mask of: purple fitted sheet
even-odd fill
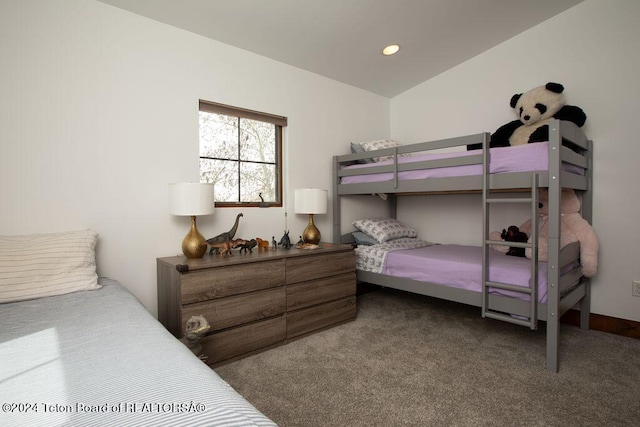
[[[548,170],[548,142],[541,142],[532,144],[508,147],[499,147],[490,149],[490,173],[527,172]],[[454,166],[421,170],[398,172],[398,179],[403,180],[480,175],[482,174],[482,163],[470,165]],[[398,163],[408,163],[421,161],[463,157],[481,153],[479,150],[462,152],[414,155],[410,157],[398,157]],[[342,177],[341,184],[347,184],[389,181],[393,179],[393,173],[377,173]],[[344,169],[365,169],[369,167],[389,164],[393,164],[393,159],[375,163],[351,165]],[[583,169],[570,165],[563,165],[563,170],[580,174],[584,173]]]
[[[382,274],[466,289],[478,292],[482,291],[482,247],[442,244],[413,249],[392,251],[387,254]],[[489,261],[489,280],[524,287],[529,287],[531,272],[531,260],[526,258],[510,256],[491,250]],[[547,299],[547,262],[538,262],[538,301],[544,303]],[[498,289],[491,289],[489,293],[514,297],[525,300],[530,300],[528,294]]]

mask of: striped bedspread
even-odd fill
[[[0,405],[0,426],[54,426],[71,425],[94,426],[114,425],[127,426],[275,426],[272,422],[250,404],[168,332],[145,309],[133,295],[115,281],[100,278],[101,289],[12,303],[0,304]]]

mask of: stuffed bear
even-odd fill
[[[584,277],[592,277],[597,273],[598,257],[598,238],[591,226],[580,214],[580,201],[572,189],[562,189],[561,210],[562,214],[560,243],[561,249],[572,242],[580,242],[580,257],[582,270]],[[538,260],[543,261],[548,261],[548,191],[540,188],[539,199],[540,210],[538,219],[539,223],[538,228]],[[532,221],[528,220],[519,227],[520,232],[531,235]],[[495,231],[490,233],[488,240],[501,241],[501,232]],[[491,246],[494,250],[505,253],[509,250],[509,246]],[[527,248],[525,254],[527,258],[531,258],[532,252],[531,248]]]
[[[537,142],[548,141],[549,137],[548,123],[553,118],[572,122],[579,127],[583,126],[586,120],[586,115],[580,107],[565,104],[564,89],[562,84],[550,82],[545,85],[534,88],[524,93],[516,94],[511,98],[510,105],[515,111],[518,119],[504,125],[497,129],[491,136],[490,147],[501,147],[519,145]],[[470,144],[467,150],[482,149],[482,144]]]
[[[507,228],[502,230],[501,237],[504,241],[525,243],[528,242],[528,238],[527,234],[519,230],[518,226],[512,225]],[[508,252],[507,250],[506,255],[522,257],[526,256],[525,252],[525,248],[509,247]]]

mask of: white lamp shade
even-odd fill
[[[307,188],[305,189],[299,189],[295,190],[294,202],[295,213],[308,214],[325,214],[327,211],[327,203],[328,191],[320,189]]]
[[[169,183],[169,212],[171,215],[190,216],[194,216],[209,215],[214,213],[214,184],[194,183]]]

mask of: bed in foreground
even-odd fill
[[[0,425],[10,426],[63,425],[180,425],[269,426],[276,425],[258,411],[176,339],[153,318],[133,295],[116,281],[101,277],[90,290],[80,290],[59,295],[35,298],[0,304],[0,401],[3,405],[0,414]],[[0,266],[4,271],[0,278],[0,288],[8,288],[6,280],[10,273],[6,263],[10,257],[0,248]]]

